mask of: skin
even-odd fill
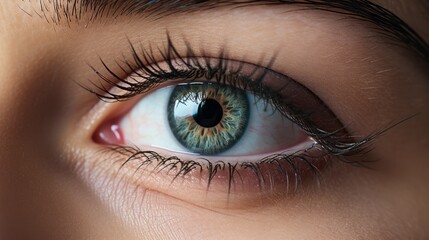
[[[211,11],[173,15],[158,20],[126,17],[120,17],[113,23],[109,21],[94,23],[87,27],[73,22],[69,26],[49,24],[32,12],[37,4],[18,1],[3,1],[0,6],[0,232],[0,239],[276,239],[429,239],[429,207],[428,169],[429,145],[429,81],[428,62],[408,50],[388,43],[372,31],[368,25],[351,21],[344,21],[336,14],[314,11],[279,14],[285,10],[265,7],[237,9],[223,8]],[[92,136],[105,119],[140,100],[141,96],[124,103],[106,104],[79,86],[97,77],[87,64],[101,70],[100,56],[113,70],[119,71],[114,61],[130,51],[127,39],[146,48],[150,46],[164,46],[166,29],[181,53],[186,51],[183,35],[199,54],[216,55],[222,47],[227,47],[229,58],[267,65],[275,52],[278,56],[271,69],[290,75],[318,95],[355,136],[366,136],[410,117],[414,117],[390,129],[373,143],[372,151],[362,156],[354,156],[359,160],[375,161],[370,169],[357,167],[338,161],[321,170],[321,185],[308,183],[295,195],[262,197],[240,192],[225,193],[221,180],[209,191],[197,181],[183,180],[169,184],[168,175],[150,175],[145,169],[135,174],[135,166],[129,165],[119,171],[120,162],[113,162],[114,154],[100,153],[101,145],[93,141]],[[402,18],[427,42],[429,38],[429,20],[425,1],[377,1],[382,5]]]

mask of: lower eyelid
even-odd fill
[[[239,155],[228,155],[228,152],[219,155],[213,156],[205,156],[197,154],[193,154],[186,152],[173,152],[169,150],[155,146],[149,146],[145,147],[151,149],[149,150],[162,156],[173,156],[184,161],[192,161],[202,165],[202,166],[206,166],[208,161],[212,163],[218,162],[222,162],[228,164],[238,164],[246,162],[247,163],[257,163],[268,159],[272,156],[281,155],[293,155],[301,152],[305,152],[311,149],[318,149],[322,152],[322,147],[318,145],[316,141],[310,137],[306,136],[299,143],[282,150],[277,151],[273,151],[265,153],[246,155],[247,154]],[[129,145],[113,147],[119,150],[122,148],[129,148],[129,146],[138,146],[134,144]],[[131,147],[135,152],[140,150],[137,148]]]
[[[127,147],[119,147],[110,149],[103,154],[104,161],[112,163],[117,167],[110,167],[109,171],[114,170],[117,179],[121,179],[144,189],[153,189],[183,200],[200,204],[206,207],[206,201],[210,202],[210,207],[219,208],[229,208],[254,207],[259,205],[262,201],[266,203],[263,199],[284,198],[292,194],[293,195],[305,188],[307,184],[313,185],[319,181],[319,173],[331,163],[332,157],[316,145],[308,149],[288,155],[276,155],[259,162],[258,164],[252,163],[235,164],[222,162],[182,160],[174,156],[169,157],[161,155],[153,151],[145,151]]]

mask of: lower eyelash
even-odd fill
[[[108,148],[114,153],[118,161],[122,162],[120,170],[128,164],[136,163],[135,172],[150,168],[150,173],[159,173],[163,172],[167,175],[171,176],[171,183],[180,178],[183,178],[194,173],[206,176],[207,190],[208,190],[215,179],[221,175],[226,179],[227,193],[230,194],[239,179],[243,182],[242,171],[252,172],[258,182],[259,190],[262,192],[273,191],[274,185],[281,184],[285,193],[295,193],[300,189],[303,183],[304,175],[312,174],[313,179],[320,185],[320,171],[327,166],[332,158],[332,156],[324,151],[318,144],[315,144],[305,150],[301,150],[288,154],[284,153],[280,153],[268,156],[256,162],[242,162],[232,163],[221,161],[212,162],[208,159],[201,158],[196,160],[183,160],[176,156],[165,157],[154,151],[147,151],[135,147],[120,146]]]

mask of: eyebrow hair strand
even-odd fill
[[[78,21],[87,15],[90,23],[102,18],[116,18],[122,16],[140,15],[146,18],[154,15],[159,18],[176,14],[181,13],[210,10],[221,7],[229,6],[234,7],[290,5],[302,6],[304,10],[317,10],[330,12],[345,15],[349,17],[373,24],[379,29],[378,33],[397,42],[421,56],[425,61],[429,62],[429,45],[419,35],[419,34],[400,18],[393,13],[383,7],[368,0],[344,0],[340,1],[324,0],[249,0],[245,1],[207,0],[36,0],[40,2],[41,10],[45,14],[48,9],[45,4],[50,3],[53,9],[52,15],[50,21],[56,24],[60,24],[65,19],[69,25],[71,21]],[[35,1],[33,0],[22,0],[25,1]],[[46,15],[45,18],[49,21]]]

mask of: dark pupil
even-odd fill
[[[197,113],[193,115],[194,120],[201,126],[206,128],[210,128],[215,126],[221,122],[223,115],[223,110],[221,105],[216,100],[210,99],[205,99],[199,104]]]

